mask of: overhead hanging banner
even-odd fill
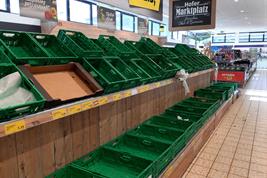
[[[147,19],[139,18],[138,19],[138,33],[142,35],[148,35],[148,20]]]
[[[115,11],[107,8],[102,7],[98,7],[97,10],[98,15],[97,18],[97,23],[98,27],[114,30],[116,29],[116,15]]]
[[[152,18],[152,19],[156,19],[161,21],[163,18],[163,0],[95,0],[98,2],[104,3],[120,9],[127,12],[131,12],[136,14]],[[157,10],[153,10],[151,6],[151,8],[141,7],[141,1],[144,6],[143,2],[144,3],[147,5],[147,4],[151,4],[152,7]],[[158,8],[155,8],[153,7],[157,7]]]
[[[170,17],[171,17],[169,22],[170,26],[169,29],[170,31],[189,30],[211,29],[215,28],[216,12],[216,0],[169,0],[170,2]]]
[[[23,16],[41,19],[41,20],[52,21],[57,21],[57,7],[56,0],[20,0],[20,15]]]
[[[133,6],[139,7],[152,10],[157,11],[159,11],[160,7],[160,5],[161,1],[159,0],[129,0],[129,4]]]

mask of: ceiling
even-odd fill
[[[239,32],[262,31],[267,31],[267,0],[217,0],[216,21],[216,30],[211,30],[217,33],[222,32]],[[164,14],[168,16],[169,0],[163,0],[164,6]]]

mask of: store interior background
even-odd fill
[[[19,16],[19,0],[12,0],[4,1],[0,1],[0,29],[16,30],[23,29],[27,31],[43,32],[56,34],[59,28],[68,28],[82,31],[92,38],[97,38],[99,34],[103,34],[114,35],[120,39],[138,40],[143,35],[139,33],[137,25],[138,17],[147,19],[149,23],[148,28],[148,35],[154,40],[166,46],[173,46],[177,43],[184,43],[203,51],[208,48],[214,53],[221,49],[238,49],[245,53],[245,56],[250,55],[255,58],[260,51],[260,56],[267,56],[267,21],[265,20],[267,16],[267,0],[218,0],[216,14],[216,28],[211,30],[189,31],[170,32],[168,29],[169,9],[169,0],[163,0],[162,7],[163,14],[162,21],[131,13],[115,7],[92,0],[82,1],[68,0],[57,1],[58,18],[60,21],[56,27],[52,26],[54,28],[45,29],[40,27],[45,25],[38,19],[30,18]],[[116,10],[116,30],[109,30],[97,27],[97,6],[100,6]],[[267,68],[267,64],[263,61],[259,61],[258,67]],[[201,41],[194,40],[197,36]],[[165,30],[160,30],[162,25]],[[81,9],[79,12],[75,9]]]

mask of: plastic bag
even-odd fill
[[[6,97],[2,99],[0,99],[0,109],[8,108],[9,107],[24,104],[28,102],[35,101],[35,97],[34,96],[31,92],[21,87],[19,87],[13,94]]]
[[[187,81],[187,79],[189,75],[187,72],[186,73],[184,69],[183,69],[181,70],[178,72],[177,72],[176,76],[178,77],[179,81],[181,81],[183,84],[183,86],[185,90],[185,95],[186,95],[191,92],[190,91]]]
[[[21,83],[22,80],[20,75],[19,72],[15,72],[15,73],[10,74],[0,79],[0,99],[3,98],[4,98],[11,95],[16,92],[16,90],[20,87]]]

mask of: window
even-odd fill
[[[92,23],[93,25],[97,25],[97,5],[93,4],[92,7]]]
[[[264,37],[264,41],[267,42],[267,32],[265,32]]]
[[[122,30],[134,32],[135,30],[135,20],[134,16],[130,15],[129,15],[122,13],[122,28],[121,28]]]
[[[7,1],[5,0],[1,0],[0,3],[0,10],[5,11],[7,11]]]
[[[227,35],[223,34],[216,34],[218,35],[214,35],[212,38],[212,43],[225,43],[225,36]]]
[[[160,24],[155,22],[152,22],[152,35],[159,36],[160,36]]]
[[[225,38],[227,39],[225,39],[226,43],[235,43],[235,40],[236,36],[233,32],[233,34],[226,34]]]
[[[57,1],[57,10],[58,20],[67,21],[67,1],[65,0],[61,1],[63,0],[59,1]]]
[[[261,32],[257,33],[250,33],[250,42],[263,42],[264,41],[263,36],[264,38],[264,32]]]
[[[121,13],[118,11],[116,11],[116,30],[121,30]]]
[[[91,4],[75,0],[70,0],[69,3],[70,11],[69,20],[72,21],[83,23],[90,24],[92,24],[91,19]]]
[[[240,43],[249,42],[249,33],[239,33],[239,41]]]

